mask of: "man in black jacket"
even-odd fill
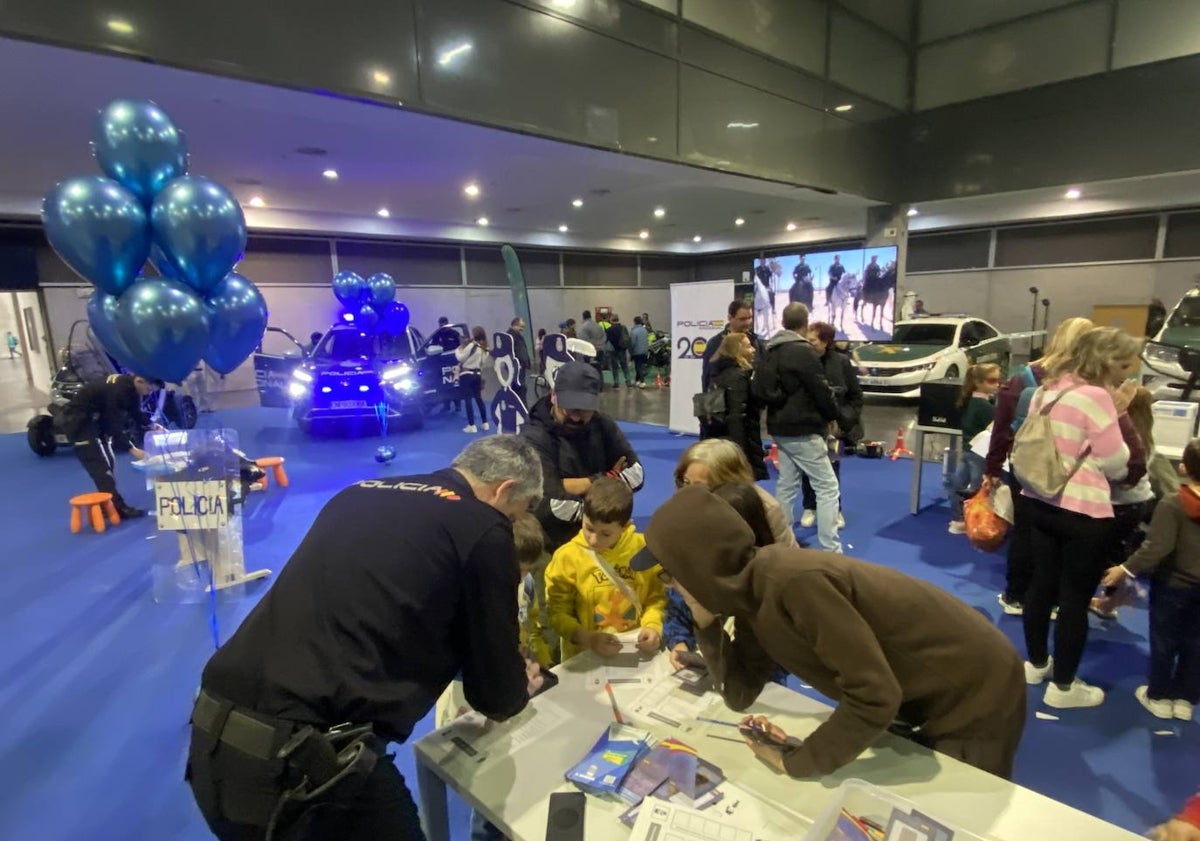
[[[109,376],[106,380],[86,383],[71,397],[62,413],[62,430],[74,446],[75,454],[93,481],[98,491],[111,494],[114,505],[122,519],[142,517],[146,511],[129,505],[118,491],[114,473],[115,459],[112,442],[114,438],[122,440],[136,459],[144,458],[145,454],[139,447],[148,428],[141,406],[142,398],[163,387],[162,381],[126,374]]]
[[[385,745],[405,741],[451,680],[461,674],[468,703],[491,720],[504,720],[520,712],[541,681],[519,654],[517,590],[520,578],[511,523],[542,495],[542,473],[534,450],[518,436],[496,435],[473,442],[456,457],[451,468],[424,475],[364,480],[343,490],[326,504],[275,582],[234,635],[207,662],[193,714],[187,777],[211,831],[223,841],[264,838],[273,822],[277,838],[292,838],[300,825],[306,840],[423,839],[415,805]]]
[[[510,323],[509,334],[513,336],[514,351],[519,365],[511,388],[521,398],[522,402],[528,405],[526,389],[528,373],[531,369],[531,361],[528,347],[523,334],[527,326],[523,318],[517,315]]]
[[[752,331],[754,316],[752,305],[740,298],[732,301],[727,308],[728,321],[726,327],[720,332],[708,340],[702,356],[702,390],[708,390],[711,381],[710,364],[712,356],[716,353],[725,337],[730,333],[746,333],[760,356],[763,349],[762,340]]]
[[[828,270],[828,284],[826,288],[826,297],[827,309],[831,304],[832,295],[838,284],[845,273],[845,268],[840,262],[840,255],[835,255],[834,260]]]
[[[818,354],[807,338],[808,310],[804,305],[793,303],[783,309],[783,330],[768,343],[765,357],[755,375],[754,389],[767,406],[767,427],[779,450],[780,476],[775,494],[788,518],[794,517],[794,501],[801,484],[801,476],[807,473],[816,495],[819,546],[826,551],[841,552],[837,525],[838,505],[838,482],[828,455],[827,435],[841,414]]]
[[[612,375],[614,389],[619,388],[618,371],[624,376],[625,383],[627,388],[633,388],[634,384],[630,376],[627,357],[630,344],[630,332],[620,321],[619,314],[613,313],[610,317],[609,325],[605,332],[608,343],[612,349],[609,355],[609,364]]]
[[[814,285],[812,280],[813,274],[811,267],[806,263],[805,255],[801,254],[797,265],[793,270],[793,284],[789,291],[789,298],[792,303],[800,303],[811,309],[814,297]]]
[[[602,383],[595,368],[585,362],[569,362],[558,368],[552,393],[536,403],[530,411],[529,423],[521,429],[521,435],[531,444],[540,458],[546,491],[535,513],[546,534],[546,550],[551,553],[578,533],[582,523],[583,500],[593,481],[604,476],[621,478],[635,492],[643,486],[644,474],[637,455],[615,422],[597,409]]]
[[[842,444],[849,448],[853,447],[864,437],[861,416],[865,401],[854,362],[848,353],[843,353],[835,346],[836,330],[830,323],[816,322],[809,326],[808,338],[819,356],[841,412],[836,432],[830,439],[830,459],[840,487],[840,448]],[[807,528],[816,523],[816,495],[806,473],[802,478],[802,499],[803,511],[800,522],[801,526]],[[844,527],[844,520],[841,511],[841,500],[839,495],[838,529]]]

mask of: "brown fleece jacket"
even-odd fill
[[[828,774],[855,758],[897,719],[919,727],[932,742],[949,737],[986,737],[1023,715],[1026,691],[1021,661],[1011,643],[978,612],[937,587],[886,568],[831,553],[775,546],[755,550],[752,531],[731,506],[699,485],[682,489],[656,511],[645,534],[648,548],[666,570],[703,606],[720,616],[736,616],[736,637],[732,641],[717,622],[697,632],[698,642],[728,706],[738,711],[751,705],[769,678],[772,660],[838,703],[836,711],[801,744],[785,751],[785,768],[795,778]]]

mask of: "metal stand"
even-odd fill
[[[913,429],[914,446],[913,467],[910,488],[910,514],[916,515],[920,512],[921,487],[924,464],[924,437],[926,433],[946,435],[951,439],[950,446],[956,449],[958,458],[961,458],[961,451],[963,444],[961,431],[936,427],[924,427],[918,426]]]

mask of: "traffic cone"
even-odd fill
[[[902,456],[911,456],[914,454],[906,447],[903,427],[897,429],[897,435],[894,448],[888,452],[892,461],[898,460]]]
[[[779,455],[777,443],[773,442],[772,441],[767,458],[777,471],[779,470]]]
[[[655,387],[661,389],[664,385],[662,377],[661,372],[656,372]]]

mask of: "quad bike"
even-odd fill
[[[103,348],[84,320],[73,322],[69,334],[67,346],[61,353],[61,364],[51,383],[50,400],[46,413],[37,415],[27,423],[27,438],[30,448],[36,455],[44,457],[54,454],[58,447],[72,444],[63,430],[62,419],[66,405],[84,384],[103,379],[114,374],[125,373]],[[197,407],[192,397],[176,390],[164,388],[143,398],[142,411],[146,420],[169,428],[190,429],[195,427],[198,415]],[[126,449],[127,436],[118,436],[114,443],[114,449]]]

